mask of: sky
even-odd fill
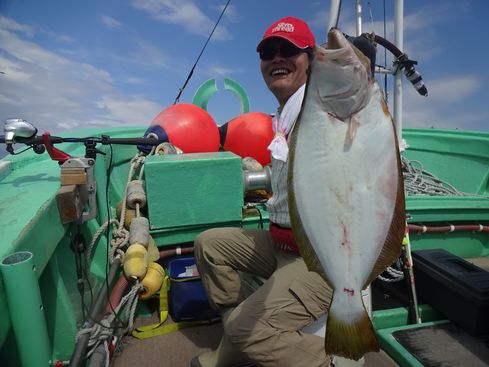
[[[147,126],[159,112],[173,104],[227,0],[91,0],[77,1],[55,0],[0,0],[0,121],[15,117],[23,118],[34,124],[40,132],[48,131],[54,134],[84,127]],[[418,61],[417,70],[421,73],[428,89],[429,97],[420,97],[406,78],[404,83],[403,127],[429,127],[484,131],[489,132],[489,32],[486,26],[489,4],[486,0],[432,0],[405,0],[404,5],[404,50],[411,59]],[[330,1],[232,0],[229,5],[180,98],[179,103],[192,103],[195,92],[206,80],[215,79],[219,89],[209,100],[208,110],[219,126],[242,113],[239,101],[234,94],[224,88],[224,78],[232,79],[244,88],[249,98],[251,111],[274,113],[278,103],[265,85],[260,72],[256,47],[268,25],[284,16],[297,16],[309,23],[318,43],[325,42],[329,19]],[[376,33],[386,38],[394,42],[393,24],[394,4],[392,0],[372,0],[362,2],[363,31]],[[346,33],[355,35],[354,0],[344,0],[338,26]],[[393,59],[379,45],[376,62],[391,68]],[[387,97],[392,105],[392,78],[387,78]],[[384,89],[385,78],[378,74],[377,79]]]

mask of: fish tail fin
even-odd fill
[[[326,354],[340,356],[358,361],[365,353],[373,351],[379,351],[379,344],[371,321],[367,313],[360,294],[355,297],[346,296],[338,297],[333,297],[332,303],[329,310],[326,329],[325,344],[325,350]],[[354,312],[348,312],[347,309],[354,310]],[[355,303],[349,305],[346,303]]]

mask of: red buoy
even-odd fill
[[[264,166],[270,162],[270,151],[267,149],[274,136],[272,128],[272,120],[271,116],[260,112],[251,112],[240,115],[219,128],[221,135],[221,145],[226,151],[230,151],[242,157],[252,157]]]
[[[157,135],[160,142],[169,142],[180,149],[185,153],[212,152],[218,152],[220,143],[219,132],[217,125],[211,115],[202,108],[192,104],[176,104],[165,109],[156,116],[145,134],[146,137],[151,132]]]

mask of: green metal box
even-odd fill
[[[240,222],[242,218],[243,196],[243,184],[241,162],[241,157],[229,152],[216,152],[214,153],[196,153],[176,155],[154,156],[147,157],[145,161],[145,174],[148,208],[148,215],[151,230],[180,229],[187,227],[222,224],[229,222]]]

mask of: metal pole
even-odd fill
[[[394,120],[396,128],[396,132],[398,137],[399,143],[402,141],[402,117],[403,119],[402,111],[403,107],[402,100],[402,71],[398,68],[395,74],[394,79]],[[394,22],[395,40],[395,44],[399,49],[399,50],[403,51],[403,0],[396,0],[395,5],[395,17]]]
[[[33,253],[26,251],[20,251],[7,256],[2,260],[0,268],[2,272],[6,295],[12,326],[20,355],[22,366],[26,367],[49,366],[50,360],[50,351],[49,340],[40,291],[33,259]]]
[[[327,35],[330,29],[337,26],[338,22],[340,7],[340,0],[331,0],[330,4],[329,21],[328,29],[326,31],[326,41],[327,39]]]
[[[361,15],[362,11],[361,0],[356,0],[355,10],[356,12],[356,36],[360,36],[362,32],[362,17]]]

